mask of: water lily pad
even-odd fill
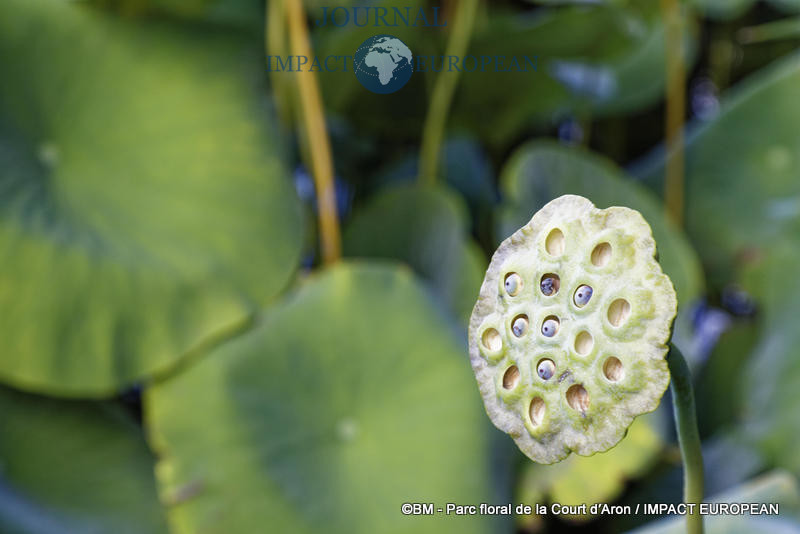
[[[719,115],[709,123],[693,125],[687,138],[686,155],[686,231],[706,265],[721,278],[730,280],[735,259],[752,256],[784,240],[795,241],[800,230],[800,182],[797,169],[800,164],[800,139],[797,135],[797,125],[800,121],[800,108],[797,104],[797,95],[800,90],[800,55],[793,54],[756,73],[736,87],[723,104]],[[663,179],[663,158],[659,156],[640,172],[656,189],[661,190]]]
[[[459,198],[446,189],[405,184],[387,189],[377,195],[353,217],[344,234],[344,249],[347,256],[388,258],[404,261],[429,282],[431,289],[466,323],[474,303],[474,295],[479,288],[486,261],[481,251],[468,236],[466,210]]]
[[[795,246],[775,249],[760,261],[747,269],[742,278],[743,287],[759,297],[762,310],[762,324],[761,335],[751,355],[748,364],[741,367],[740,395],[745,399],[743,403],[744,419],[748,425],[748,436],[758,443],[760,449],[773,464],[792,470],[795,474],[800,472],[800,457],[794,452],[800,436],[800,423],[797,416],[800,407],[800,331],[797,327],[797,318],[800,314],[800,284],[795,278],[795,273],[800,272],[800,248]],[[753,377],[758,378],[758,388],[753,387]]]
[[[267,525],[276,532],[327,533],[421,532],[426,533],[498,532],[504,530],[489,517],[403,516],[401,506],[404,502],[459,503],[490,502],[489,438],[461,343],[451,325],[407,270],[390,264],[355,263],[338,265],[312,277],[269,310],[250,331],[210,352],[186,371],[152,387],[145,398],[153,445],[159,456],[157,474],[174,532],[254,532]]]
[[[263,109],[262,64],[257,54],[248,55],[249,44],[224,33],[150,21],[146,24],[122,20],[75,3],[56,0],[9,0],[0,5],[0,272],[1,339],[0,378],[23,388],[65,395],[103,395],[174,364],[181,356],[249,320],[253,309],[283,289],[297,265],[302,232],[299,206],[279,156],[280,143]]]
[[[128,16],[135,15],[165,15],[240,26],[246,25],[256,28],[262,27],[264,22],[263,11],[264,4],[258,0],[84,0],[88,3],[111,10],[115,10]]]
[[[488,62],[482,69],[462,73],[452,119],[453,125],[481,132],[481,137],[494,146],[504,146],[521,131],[572,114],[616,114],[642,109],[662,98],[665,81],[664,52],[664,29],[657,2],[635,0],[622,6],[600,1],[591,5],[543,8],[531,13],[510,12],[499,9],[491,11],[488,23],[477,27],[469,53],[479,58],[505,57],[503,65]],[[509,66],[514,55],[522,65],[527,54],[537,67],[526,72],[518,72]],[[686,35],[686,49],[693,53],[693,36]]]
[[[735,18],[744,14],[747,10],[751,9],[757,4],[757,0],[691,0],[691,4],[699,10],[704,15],[713,18],[728,20]],[[766,3],[770,4],[775,8],[787,12],[795,12],[800,11],[800,1],[796,0],[766,0]]]
[[[157,497],[152,457],[137,425],[114,405],[71,401],[57,401],[0,388],[0,515],[0,531],[9,534],[61,534],[76,533],[158,534],[167,532],[166,519]]]
[[[695,8],[703,15],[711,18],[729,20],[740,16],[749,9],[750,9],[756,0],[691,0],[690,4]]]
[[[440,152],[440,179],[461,196],[467,204],[474,227],[483,228],[483,222],[489,219],[498,201],[495,174],[488,155],[476,138],[458,135],[445,140]],[[367,178],[382,186],[399,182],[413,182],[418,180],[419,153],[412,150],[409,154],[396,161],[392,161],[374,177]]]

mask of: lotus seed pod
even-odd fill
[[[655,410],[670,380],[665,357],[677,306],[674,288],[656,260],[656,246],[649,226],[637,211],[621,207],[598,209],[584,197],[565,195],[547,204],[524,226],[500,245],[488,268],[469,326],[470,359],[489,418],[498,428],[511,435],[521,450],[535,462],[552,463],[563,459],[571,452],[586,456],[617,445],[636,416]]]

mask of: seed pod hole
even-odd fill
[[[584,413],[589,409],[589,395],[585,388],[579,384],[574,384],[567,390],[566,395],[567,402],[570,407],[575,410]]]
[[[591,298],[593,294],[593,290],[591,286],[585,285],[580,285],[576,290],[573,297],[573,300],[576,306],[580,308],[584,306],[588,303]]]
[[[564,252],[565,246],[565,238],[563,232],[559,229],[555,227],[548,235],[545,242],[545,247],[548,253],[552,256],[560,256]]]
[[[539,397],[534,397],[531,402],[529,409],[529,414],[531,422],[533,426],[537,426],[541,424],[544,418],[546,406],[543,400]]]
[[[608,319],[611,324],[616,327],[621,326],[629,317],[631,310],[629,302],[624,299],[615,299],[608,308]]]
[[[586,355],[592,350],[593,346],[593,338],[591,334],[587,331],[582,331],[575,337],[575,343],[574,347],[576,352],[581,355]]]
[[[550,296],[555,295],[558,291],[560,287],[560,279],[558,275],[551,273],[547,273],[542,276],[540,283],[540,288],[542,293],[546,296]]]
[[[516,365],[511,365],[505,372],[503,376],[502,385],[505,390],[510,390],[514,389],[517,385],[520,379],[520,371]]]
[[[552,315],[545,318],[542,325],[541,330],[542,334],[546,337],[552,337],[556,335],[560,326],[560,321],[558,317]]]
[[[605,376],[609,381],[614,382],[621,380],[624,376],[624,369],[622,363],[618,358],[612,356],[605,360],[603,367],[603,372]]]
[[[591,261],[593,265],[600,267],[605,266],[609,262],[612,252],[611,246],[608,242],[604,242],[597,245],[593,250],[591,256]]]
[[[517,337],[522,337],[527,331],[529,322],[527,315],[522,314],[515,317],[512,322],[512,333]]]
[[[504,280],[504,287],[507,294],[511,296],[515,296],[521,291],[522,287],[522,280],[520,276],[516,273],[511,273],[507,274]]]
[[[500,350],[502,347],[502,341],[501,337],[499,333],[495,328],[489,328],[485,330],[482,336],[482,343],[485,348],[490,351],[494,352]]]
[[[537,374],[541,379],[545,380],[549,380],[555,373],[555,366],[554,362],[550,359],[543,359],[538,362],[537,368]]]

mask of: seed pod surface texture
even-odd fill
[[[655,410],[670,381],[665,357],[677,306],[674,288],[655,258],[657,249],[649,226],[639,212],[621,206],[598,210],[587,198],[567,194],[548,203],[530,221],[500,245],[489,266],[469,326],[470,360],[490,419],[498,428],[511,435],[521,450],[537,463],[555,463],[573,452],[583,456],[610,449],[621,440],[635,416]]]

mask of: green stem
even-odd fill
[[[315,72],[310,71],[298,72],[296,77],[300,111],[304,129],[310,151],[312,175],[315,183],[318,207],[318,219],[321,253],[324,265],[335,263],[341,256],[341,238],[335,197],[333,160],[331,146],[327,131],[321,94]],[[290,49],[293,55],[298,56],[313,57],[305,12],[302,0],[283,0],[287,21]]]
[[[684,502],[698,504],[702,501],[704,490],[704,472],[701,445],[697,423],[694,395],[690,372],[687,363],[678,348],[671,344],[667,361],[671,375],[671,388],[676,429],[684,466]],[[694,512],[686,515],[687,525],[687,533],[692,534],[703,534],[703,520],[696,506]]]
[[[286,18],[284,8],[284,2],[280,0],[267,1],[265,12],[266,21],[265,42],[266,55],[274,57],[281,57],[286,55]],[[288,125],[291,121],[290,89],[287,84],[287,78],[276,70],[270,70],[270,81],[273,97],[276,104],[277,113],[283,124]]]
[[[667,156],[665,174],[665,203],[668,215],[676,225],[682,226],[684,206],[684,142],[683,127],[686,108],[686,67],[684,57],[682,12],[680,0],[661,0],[661,10],[665,26],[666,54],[666,140]]]
[[[466,53],[473,27],[479,0],[459,0],[456,10],[454,24],[448,41],[441,74],[437,78],[433,90],[431,100],[423,128],[418,178],[421,184],[435,184],[438,173],[440,152],[447,118],[455,89],[457,85],[460,71],[456,69],[448,69],[445,64],[450,56],[463,57]]]

